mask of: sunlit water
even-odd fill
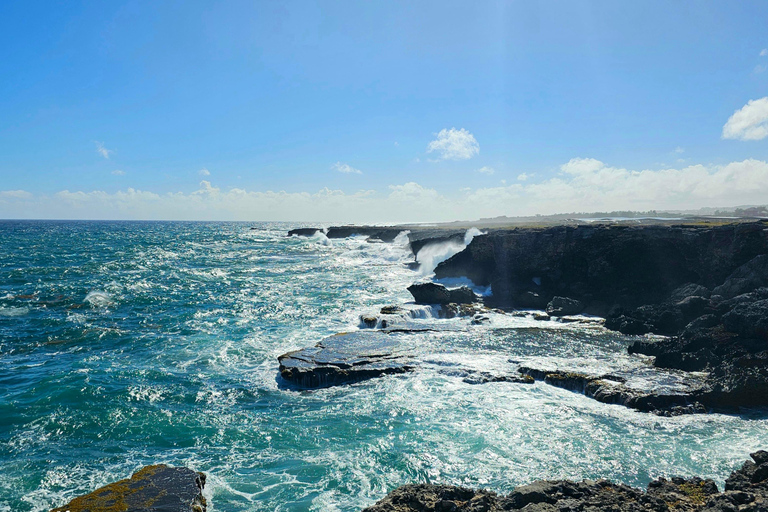
[[[405,287],[423,277],[404,265],[413,258],[402,244],[370,243],[363,239],[286,238],[290,225],[221,223],[0,222],[0,511],[43,511],[156,462],[188,466],[209,475],[205,492],[213,511],[358,510],[375,502],[396,486],[413,482],[458,484],[504,492],[536,479],[604,477],[641,487],[659,475],[701,475],[721,482],[751,451],[768,446],[768,432],[763,414],[685,416],[668,419],[599,403],[577,394],[540,383],[529,385],[504,382],[475,385],[463,381],[464,370],[513,372],[518,362],[608,370],[646,367],[648,362],[625,355],[629,339],[595,326],[562,325],[496,315],[489,326],[471,326],[468,319],[421,319],[425,325],[447,326],[449,330],[415,334],[410,338],[418,364],[415,372],[310,392],[287,389],[278,376],[277,355],[315,343],[330,334],[359,329],[359,315],[411,300]]]

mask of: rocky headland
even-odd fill
[[[756,221],[720,225],[626,226],[565,226],[542,229],[498,230],[476,238],[466,249],[438,266],[435,271],[437,277],[466,276],[478,284],[493,286],[492,303],[501,307],[546,309],[551,313],[565,305],[570,313],[581,312],[604,316],[607,328],[627,334],[660,334],[668,337],[661,340],[635,342],[628,352],[655,356],[654,365],[659,368],[709,372],[706,385],[672,401],[677,412],[698,412],[703,408],[726,410],[742,407],[768,406],[768,221]],[[630,396],[619,398],[618,403],[633,403]]]
[[[677,394],[637,392],[611,376],[556,372],[540,368],[520,368],[522,375],[580,392],[599,400],[659,414],[676,414],[768,406],[768,220],[726,222],[697,222],[689,224],[575,223],[560,226],[503,228],[495,226],[473,239],[465,249],[435,267],[435,278],[469,278],[476,286],[490,286],[493,294],[481,299],[468,288],[448,289],[438,284],[419,282],[408,288],[417,304],[438,304],[447,314],[482,315],[482,307],[500,308],[506,311],[535,309],[540,320],[583,314],[605,317],[605,327],[629,335],[657,334],[665,337],[640,340],[628,347],[629,353],[652,356],[656,368],[707,373],[704,382]],[[376,240],[390,241],[406,229],[414,258],[427,245],[463,240],[464,230],[453,228],[406,226],[374,227],[331,227],[324,231],[330,239],[362,234]],[[302,228],[289,234],[309,236],[317,232],[318,228]]]

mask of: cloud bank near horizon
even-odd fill
[[[0,218],[236,220],[339,222],[430,222],[479,219],[485,217],[622,210],[689,209],[765,203],[768,192],[768,161],[750,159],[719,166],[692,165],[677,169],[643,170],[639,171],[610,166],[596,159],[576,157],[561,166],[558,176],[538,182],[521,181],[508,185],[473,189],[467,188],[451,193],[413,182],[389,186],[385,191],[361,190],[352,193],[325,188],[316,192],[250,191],[238,188],[222,189],[203,179],[195,192],[158,193],[130,188],[112,193],[98,190],[88,192],[63,190],[54,194],[35,194],[22,190],[0,190]]]

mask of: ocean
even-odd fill
[[[286,237],[288,230],[301,224],[265,223],[0,221],[0,511],[46,511],[151,464],[184,465],[207,474],[205,493],[211,511],[358,511],[400,485],[419,481],[488,488],[501,494],[537,479],[607,478],[643,488],[653,477],[673,475],[711,477],[720,484],[754,450],[768,447],[768,425],[763,411],[663,417],[596,402],[580,394],[539,383],[491,382],[479,385],[466,377],[482,372],[513,373],[519,364],[629,373],[640,384],[654,385],[654,372],[645,358],[626,355],[626,348],[635,338],[608,331],[595,322],[563,324],[492,312],[489,324],[472,325],[468,318],[440,319],[432,308],[414,308],[407,324],[430,329],[408,335],[417,367],[413,372],[318,390],[295,389],[279,378],[277,357],[285,352],[311,346],[330,335],[363,329],[359,316],[374,314],[384,305],[411,303],[407,285],[429,277],[429,268],[413,271],[405,236],[392,243],[371,243],[363,237],[340,239]]]

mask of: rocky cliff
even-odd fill
[[[752,222],[713,226],[666,226],[588,225],[502,230],[496,230],[475,238],[465,250],[439,265],[435,271],[437,278],[466,276],[479,285],[492,285],[494,303],[506,306],[543,308],[554,296],[563,296],[582,301],[588,310],[605,316],[613,305],[632,307],[661,302],[684,283],[697,283],[710,289],[719,285],[739,267],[759,255],[768,253],[768,222]]]

